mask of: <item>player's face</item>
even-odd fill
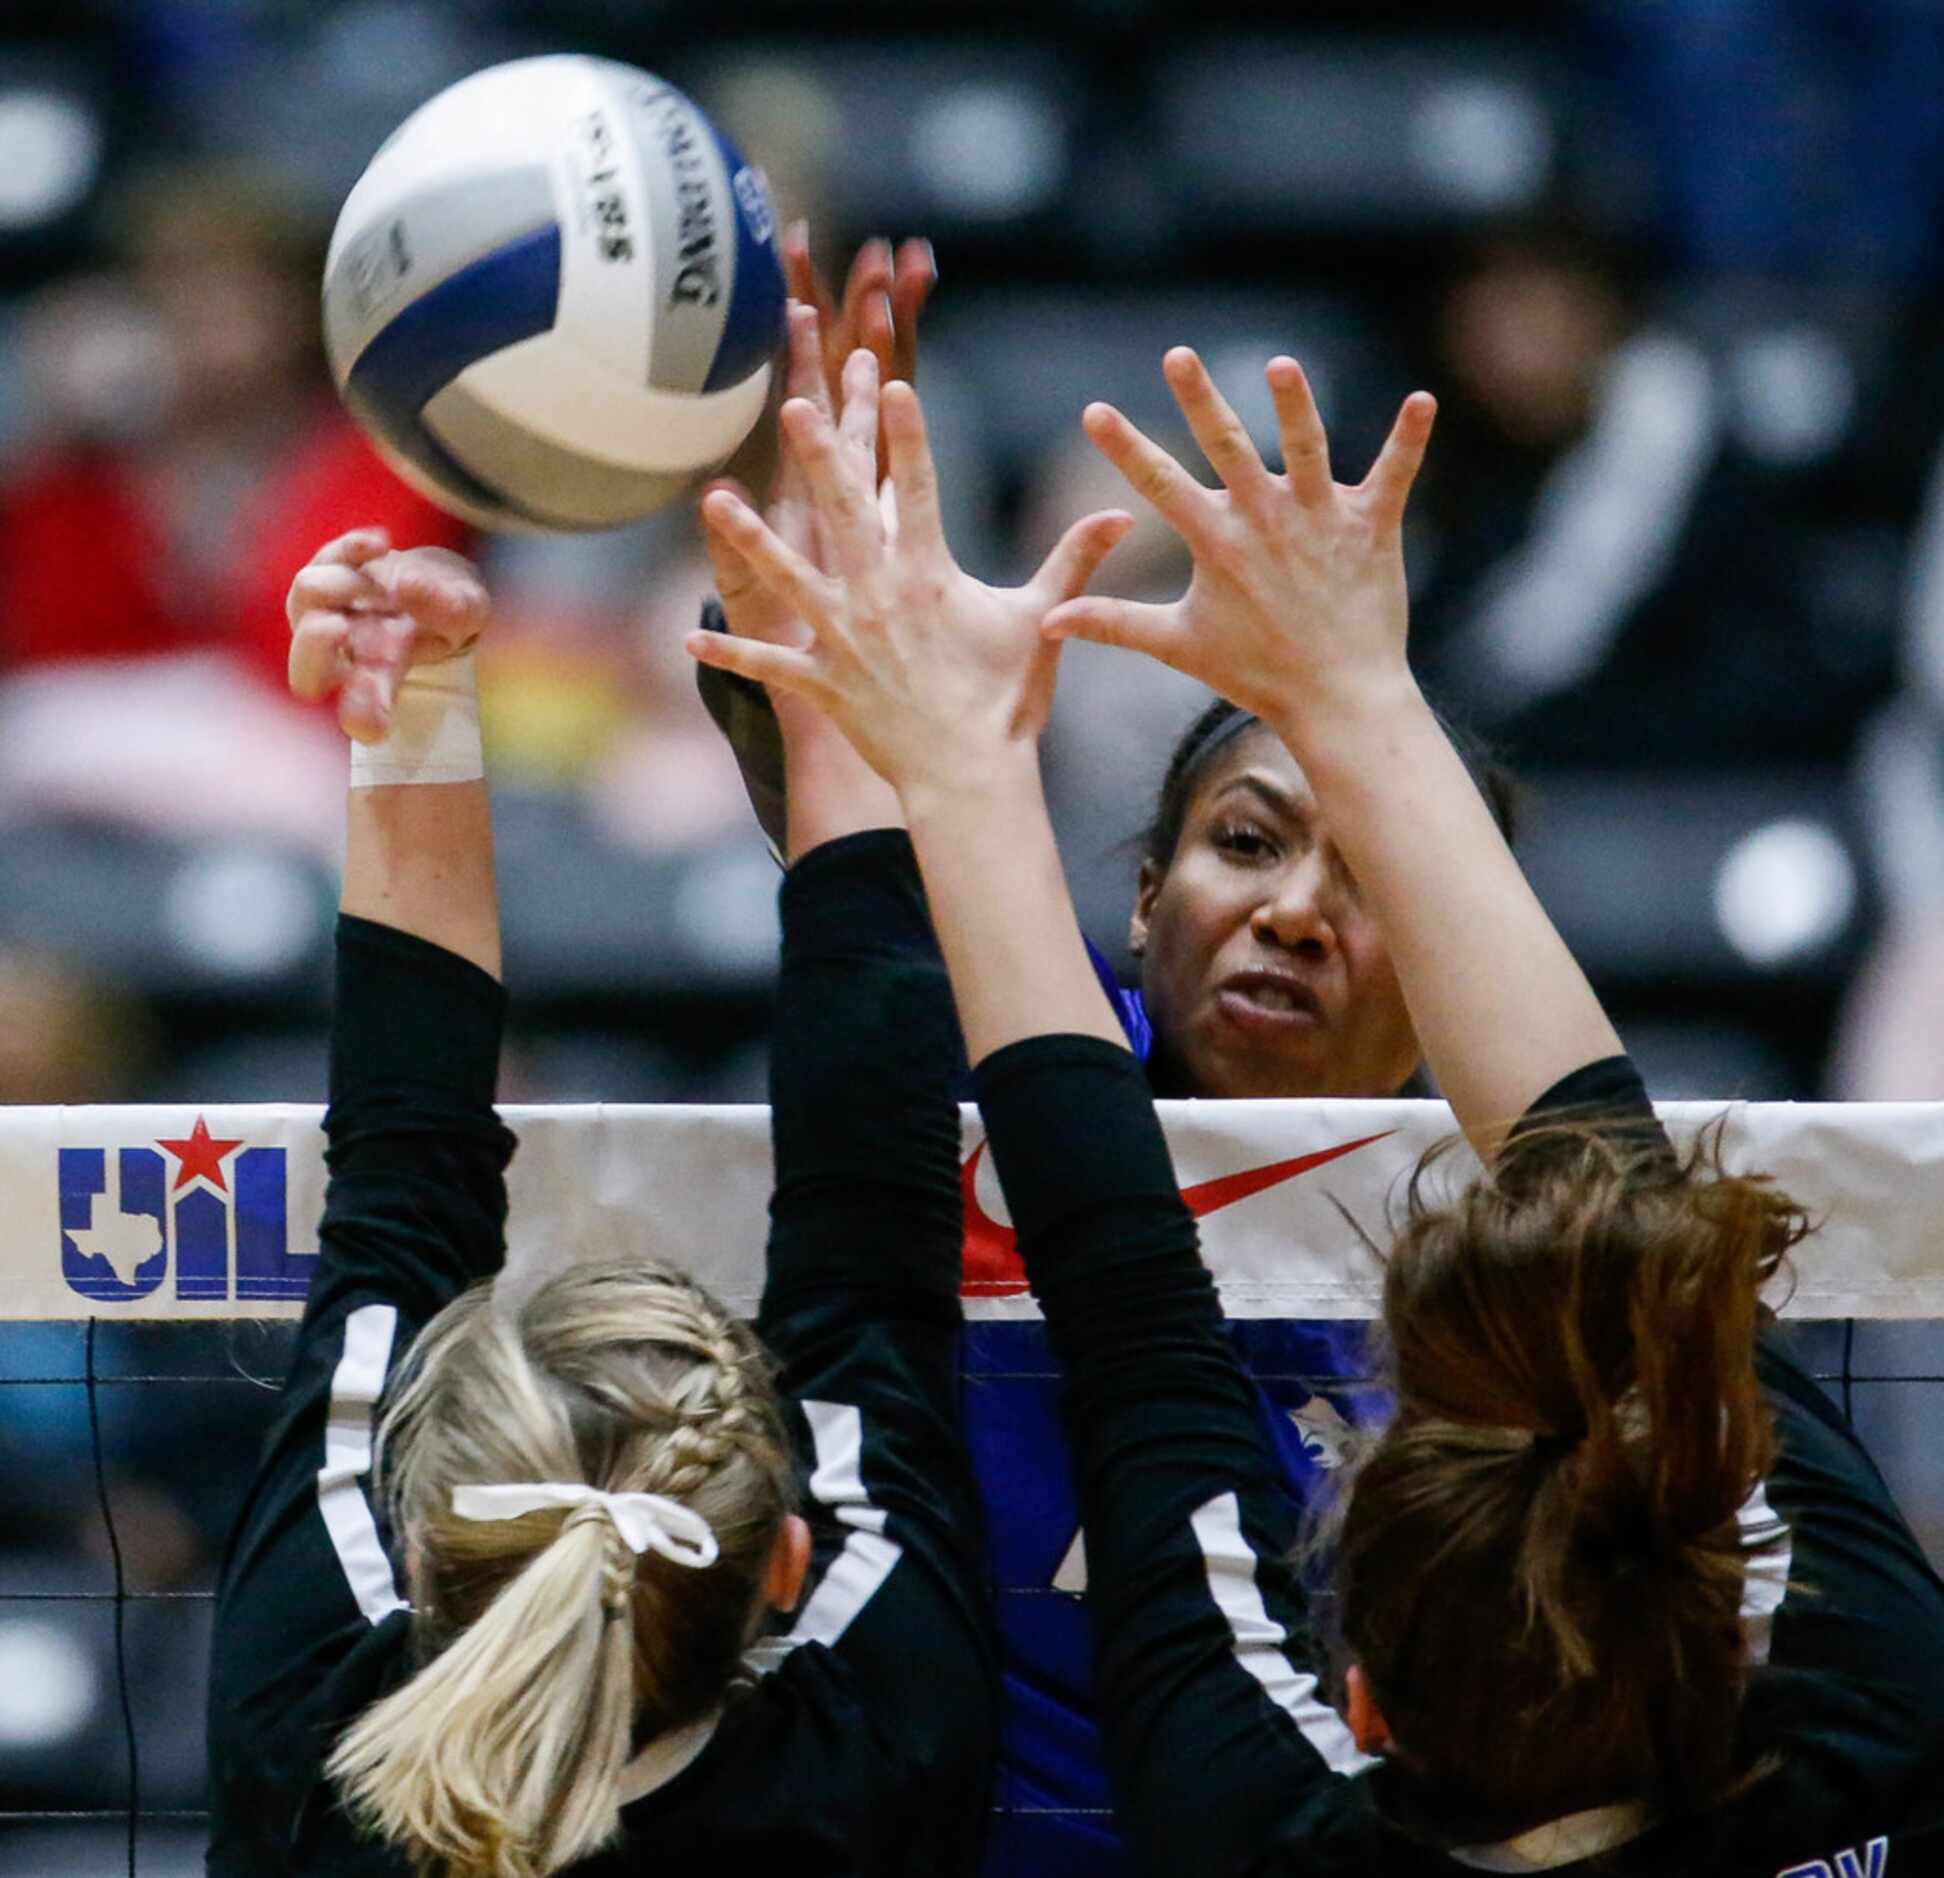
[[[1410,1077],[1420,1053],[1384,938],[1358,896],[1301,769],[1272,732],[1256,727],[1212,758],[1188,805],[1176,851],[1165,873],[1145,865],[1129,936],[1142,966],[1142,985],[1156,1037],[1157,1088],[1212,1097],[1381,1096],[1393,1093]]]

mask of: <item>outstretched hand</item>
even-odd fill
[[[1077,598],[1057,608],[1045,624],[1050,637],[1083,637],[1143,651],[1203,682],[1281,729],[1303,723],[1314,711],[1365,686],[1408,678],[1405,649],[1408,608],[1401,543],[1401,520],[1435,420],[1436,402],[1425,392],[1407,398],[1369,475],[1356,485],[1338,484],[1331,475],[1327,439],[1303,372],[1293,359],[1278,356],[1266,368],[1286,466],[1280,475],[1266,468],[1245,427],[1192,349],[1170,350],[1163,365],[1177,403],[1223,486],[1209,490],[1109,404],[1091,404],[1082,419],[1089,438],[1185,541],[1194,559],[1190,586],[1177,602],[1150,605],[1100,597]]]
[[[784,231],[780,253],[790,300],[786,315],[786,398],[807,400],[836,425],[846,362],[861,348],[877,361],[879,385],[912,380],[916,369],[919,319],[937,278],[931,242],[910,238],[895,249],[883,237],[865,241],[853,258],[840,304],[811,257],[808,221],[799,218]],[[732,633],[781,643],[803,643],[809,636],[787,599],[762,586],[720,533],[704,529],[718,596]],[[779,538],[822,567],[815,502],[785,433],[765,517]],[[869,451],[879,484],[889,475],[888,449],[876,426],[875,401],[868,412],[869,429],[859,430],[860,409],[841,430],[846,440]],[[731,478],[709,483],[702,497],[723,488],[754,509],[748,490]]]
[[[859,347],[872,353],[878,362],[880,384],[914,381],[917,359],[918,321],[938,276],[931,242],[921,238],[909,238],[895,249],[883,237],[865,241],[853,259],[839,303],[810,256],[808,222],[798,219],[785,232],[780,253],[789,296],[816,311],[825,395],[833,407],[841,401],[844,366]],[[881,481],[888,473],[888,452],[881,438],[877,444],[877,476]],[[793,377],[790,395],[806,395],[798,391]]]
[[[326,543],[294,579],[285,603],[292,634],[288,663],[289,686],[297,697],[313,702],[337,694],[339,723],[348,735],[361,742],[377,742],[389,730],[398,687],[411,667],[453,658],[471,646],[487,623],[491,601],[474,567],[458,554],[433,546],[394,551],[385,530],[367,527]]]
[[[867,828],[896,825],[902,820],[896,795],[854,750],[838,726],[807,700],[779,687],[768,695],[783,745],[786,775],[785,850],[792,861],[826,839]],[[811,643],[811,629],[791,600],[765,585],[754,568],[720,531],[705,527],[702,532],[725,622],[735,636],[764,644],[801,647]],[[764,519],[777,537],[820,570],[826,566],[814,499],[788,435],[782,436],[778,475]],[[836,422],[824,371],[819,318],[814,308],[793,300],[788,311],[788,395],[808,401],[830,422]],[[876,463],[876,401],[859,400],[838,425],[840,443],[862,469]],[[724,478],[704,490],[703,502],[718,490],[753,508],[747,490]]]
[[[703,535],[718,599],[732,634],[774,644],[807,644],[811,633],[788,598],[763,584],[755,569],[719,531],[704,527]],[[801,465],[786,434],[782,437],[778,473],[764,519],[780,540],[820,568],[823,564],[815,504]],[[825,379],[820,317],[814,308],[793,298],[787,310],[787,397],[805,400],[834,422],[833,402]],[[704,488],[702,502],[720,489],[753,509],[755,505],[748,490],[735,480],[721,477]],[[875,459],[876,437],[857,433],[857,423],[867,416],[875,424],[875,407],[868,413],[859,409],[844,437]]]
[[[858,350],[845,366],[843,415],[836,424],[808,398],[792,398],[780,420],[815,507],[824,560],[822,568],[728,489],[712,491],[701,506],[706,529],[810,628],[810,643],[793,645],[698,631],[687,644],[696,659],[807,698],[837,722],[859,752],[902,793],[931,784],[954,788],[1012,745],[1036,739],[1051,702],[1054,656],[1039,630],[1048,610],[1081,592],[1100,562],[1132,525],[1132,517],[1109,511],[1075,523],[1024,587],[998,590],[960,569],[943,537],[936,474],[917,394],[903,381],[880,389],[877,360]],[[891,475],[881,488],[861,439],[877,433],[881,416]]]

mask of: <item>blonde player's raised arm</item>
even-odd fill
[[[326,549],[292,588],[292,685],[305,696],[334,691],[355,747],[326,1128],[330,1171],[318,1264],[274,1433],[235,1525],[221,1575],[210,1682],[211,1873],[222,1877],[418,1868],[457,1878],[542,1878],[616,1847],[629,1866],[674,1847],[728,1871],[774,1864],[884,1878],[968,1870],[986,1817],[996,1697],[976,1491],[957,1426],[961,1219],[953,1014],[907,842],[875,778],[812,761],[784,895],[772,1110],[777,1190],[755,1332],[683,1274],[612,1247],[566,1246],[567,1269],[529,1293],[501,1289],[511,1138],[492,1106],[504,1017],[484,780],[464,666],[485,602],[469,568],[357,536]]]
[[[292,691],[309,700],[336,694],[339,720],[353,743],[342,910],[427,940],[499,976],[500,953],[491,834],[471,649],[491,612],[486,588],[468,561],[437,547],[394,550],[382,529],[348,533],[326,545],[294,579],[286,606],[293,629],[289,663]]]

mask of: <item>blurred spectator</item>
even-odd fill
[[[129,824],[161,835],[246,833],[294,843],[321,855],[334,854],[341,832],[345,743],[330,719],[283,703],[239,660],[213,651],[51,663],[0,680],[0,825],[44,819],[77,819]]]
[[[496,777],[504,789],[579,796],[602,835],[649,854],[693,850],[749,831],[749,812],[734,758],[702,706],[683,641],[698,617],[710,574],[694,540],[691,505],[684,499],[632,528],[592,536],[503,538],[488,545],[484,561],[497,601],[498,622],[480,657],[482,716]]]
[[[207,168],[157,172],[123,190],[110,218],[117,273],[57,288],[28,318],[45,413],[42,436],[0,495],[0,668],[214,648],[281,681],[286,632],[281,603],[290,574],[323,539],[361,522],[383,522],[402,539],[462,545],[463,529],[393,478],[340,411],[323,381],[317,331],[315,234],[281,202],[269,169],[253,164],[248,171]]]
[[[1447,401],[1414,510],[1414,636],[1432,685],[1522,761],[1706,765],[1757,759],[1810,760],[1842,755],[1862,706],[1852,675],[1825,671],[1792,540],[1760,476],[1727,447],[1710,362],[1691,340],[1639,316],[1614,258],[1587,233],[1554,224],[1491,236],[1469,255],[1438,306],[1434,379]]]
[[[1833,1094],[1850,1100],[1929,1100],[1944,1098],[1944,457],[1940,454],[1913,545],[1907,593],[1903,690],[1869,727],[1858,763],[1859,797],[1885,907],[1884,932],[1857,976],[1838,1029],[1830,1075]]]
[[[599,825],[612,837],[646,849],[694,848],[747,834],[750,813],[734,757],[702,706],[684,641],[712,584],[705,559],[693,551],[671,563],[637,604],[623,638],[627,657],[626,718],[589,779],[589,800]]]
[[[101,1103],[129,1100],[153,1051],[147,1025],[133,1007],[69,965],[40,954],[0,945],[0,1105]]]
[[[1944,897],[1912,917],[1892,916],[1875,948],[1856,973],[1838,1023],[1828,1080],[1830,1097],[1840,1100],[1936,1102],[1944,1099]]]
[[[110,215],[116,269],[59,283],[27,308],[22,331],[39,423],[0,500],[0,815],[80,814],[170,829],[245,828],[324,847],[335,841],[343,751],[325,719],[292,707],[281,682],[288,634],[282,601],[291,573],[327,537],[375,521],[405,540],[464,545],[464,530],[396,479],[343,415],[324,378],[318,339],[314,232],[280,200],[269,168],[204,168],[158,171],[123,189]]]
[[[1933,0],[1685,0],[1652,6],[1631,0],[1590,0],[1598,31],[1612,47],[1616,96],[1635,114],[1657,168],[1665,221],[1683,257],[1708,269],[1759,273],[1778,279],[1821,279],[1858,274],[1911,282],[1936,271],[1944,191],[1944,10]]]

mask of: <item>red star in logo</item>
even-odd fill
[[[961,1168],[966,1220],[962,1290],[968,1295],[1005,1295],[1026,1290],[1024,1266],[1017,1249],[1017,1232],[987,1215],[976,1196],[976,1171],[986,1143],[981,1142]],[[1392,1131],[1388,1130],[1262,1167],[1242,1171],[1181,1189],[1181,1198],[1196,1219],[1383,1139]]]
[[[222,1168],[222,1158],[245,1144],[241,1139],[226,1140],[211,1137],[203,1117],[199,1115],[190,1136],[182,1139],[158,1139],[158,1145],[180,1161],[180,1170],[172,1191],[178,1191],[198,1177],[208,1179],[221,1191],[228,1192]]]

